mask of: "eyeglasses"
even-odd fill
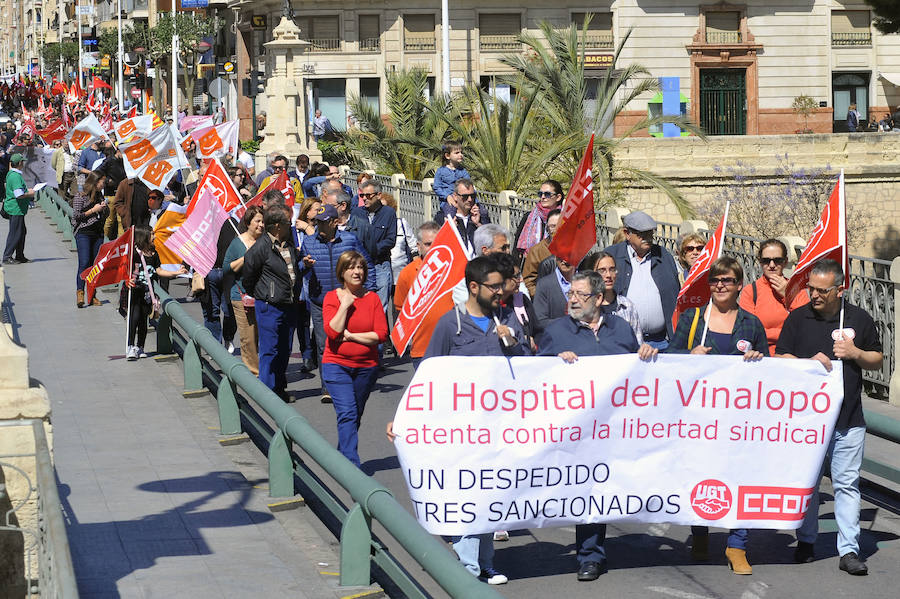
[[[787,260],[785,257],[761,257],[758,262],[762,265],[766,265],[770,263],[773,263],[779,266],[783,266]]]
[[[694,246],[692,245],[688,245],[690,246],[685,246],[684,245],[683,250],[685,253],[689,252],[702,251],[702,250],[704,246],[702,245],[698,245]]]
[[[483,282],[478,284],[487,288],[496,294],[502,292],[505,283],[502,282],[494,284],[488,284]]]
[[[374,197],[378,194],[374,193],[365,193],[361,192],[358,194],[360,198],[369,198]]]
[[[833,285],[827,288],[820,288],[809,285],[807,285],[807,293],[811,296],[815,293],[820,296],[824,296],[828,294],[833,290],[839,287],[839,285]]]
[[[457,194],[460,199],[463,200],[475,200],[477,197],[477,193],[470,193],[468,194]]]
[[[597,294],[587,294],[576,291],[570,290],[565,293],[566,298],[570,300],[576,298],[582,301],[586,301],[592,297]]]
[[[617,272],[617,269],[614,265],[613,267],[601,268],[596,269],[596,273],[597,272],[601,274],[611,274]]]
[[[718,277],[714,278],[710,278],[709,283],[711,287],[717,287],[721,285],[726,287],[730,287],[735,285],[738,283],[738,279],[735,277]]]
[[[538,191],[536,195],[540,198],[545,198],[552,197],[558,194],[554,193],[556,192],[546,191]]]

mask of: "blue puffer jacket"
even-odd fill
[[[326,293],[341,286],[336,275],[337,262],[342,253],[346,251],[354,250],[366,257],[368,274],[365,286],[372,291],[376,290],[374,272],[374,266],[367,252],[356,236],[345,231],[336,231],[334,239],[330,242],[324,242],[318,235],[308,236],[303,239],[301,247],[301,257],[310,256],[317,262],[310,269],[304,268],[301,274],[311,270],[309,281],[309,298],[312,303],[321,306]]]

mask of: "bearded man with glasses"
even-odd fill
[[[871,316],[862,309],[844,301],[844,274],[842,266],[834,260],[824,259],[814,264],[810,271],[807,289],[809,304],[793,311],[786,319],[776,346],[776,356],[790,358],[811,358],[821,362],[827,371],[832,370],[832,360],[843,361],[844,397],[826,457],[826,464],[830,458],[832,483],[834,490],[834,518],[838,527],[837,542],[840,569],[852,575],[864,575],[868,573],[867,565],[859,558],[860,512],[859,474],[863,455],[866,428],[861,401],[862,369],[871,370],[881,368],[883,359],[881,340]],[[797,533],[798,544],[794,556],[797,563],[814,562],[814,545],[818,530],[819,495],[815,489],[803,522]]]

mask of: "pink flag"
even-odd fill
[[[217,244],[220,231],[228,216],[213,194],[207,190],[204,190],[195,202],[196,206],[178,230],[173,233],[165,242],[164,246],[181,257],[199,273],[205,277],[213,267],[217,256]]]
[[[214,125],[214,118],[209,115],[186,115],[182,120],[179,126],[179,129],[182,133],[200,127],[210,127]]]

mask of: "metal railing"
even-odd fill
[[[521,45],[517,38],[517,34],[499,34],[495,35],[479,35],[479,48],[484,51],[492,51],[513,50],[518,49]]]
[[[77,599],[79,595],[53,466],[42,420],[38,419],[0,420],[0,428],[17,427],[30,427],[35,451],[0,455],[0,469],[5,470],[5,480],[15,475],[23,477],[26,497],[6,498],[10,508],[0,517],[0,531],[22,535],[25,597]],[[32,502],[36,503],[36,515],[32,520],[16,514]],[[31,480],[24,468],[20,467],[23,460],[33,460],[35,480]],[[0,505],[5,495],[4,486],[0,484]]]
[[[584,38],[583,43],[579,38],[578,46],[587,49],[612,49],[614,46],[614,37],[612,32],[591,32],[589,31]]]
[[[222,346],[203,325],[193,320],[175,299],[160,287],[154,286],[163,307],[157,325],[157,353],[170,354],[177,350],[183,361],[185,393],[208,389],[215,394],[220,420],[220,432],[224,435],[246,432],[266,448],[269,467],[269,490],[272,497],[294,496],[299,483],[305,497],[314,496],[335,520],[340,522],[340,584],[346,586],[364,586],[370,584],[373,561],[408,597],[425,599],[428,595],[372,532],[372,519],[376,520],[422,568],[452,597],[499,598],[499,593],[470,574],[439,540],[425,531],[411,514],[399,504],[388,489],[361,471],[320,435],[302,415],[286,404]],[[291,447],[295,444],[348,493],[355,503],[348,508]],[[39,191],[37,202],[57,222],[52,213],[62,213],[68,205],[51,188]],[[71,236],[71,223],[67,219],[59,223],[64,236]],[[275,424],[274,430],[257,409]]]
[[[422,36],[416,36],[406,35],[404,42],[404,51],[434,51],[436,48],[436,40],[434,35]]]
[[[872,44],[872,36],[871,32],[864,32],[842,33],[832,32],[831,36],[832,46],[835,47],[860,46],[867,46]]]
[[[336,52],[340,50],[341,46],[341,39],[323,38],[314,38],[307,40],[311,43],[308,47],[308,51],[312,53],[319,53]]]
[[[381,46],[380,42],[380,38],[377,37],[373,38],[365,38],[359,40],[359,50],[365,52],[376,52],[380,51]]]
[[[741,31],[714,31],[706,30],[706,42],[709,44],[726,44],[741,43]]]

